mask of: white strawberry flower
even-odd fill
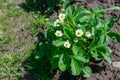
[[[69,48],[71,47],[71,45],[69,41],[67,40],[68,41],[64,42],[64,47]]]
[[[77,29],[75,34],[77,37],[81,37],[83,35],[83,31],[81,29]]]
[[[59,19],[58,22],[62,24],[63,22],[64,24],[64,20],[63,19]]]
[[[92,35],[88,30],[85,34],[87,38],[88,36],[88,38],[92,36]]]
[[[54,22],[54,26],[59,26],[59,20],[58,19]]]
[[[66,15],[67,14],[62,13],[61,14],[60,13],[58,17],[60,17],[58,18],[64,20]]]
[[[56,36],[61,37],[63,35],[62,31],[58,30],[55,32],[55,34]]]

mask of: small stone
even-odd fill
[[[115,68],[120,68],[120,62],[112,62],[112,66]]]

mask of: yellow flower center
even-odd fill
[[[61,18],[64,18],[64,16],[61,16]]]
[[[60,34],[61,33],[57,33],[58,37]]]
[[[81,35],[81,32],[76,33],[79,35]]]
[[[68,44],[65,44],[65,46],[68,46]]]
[[[64,22],[60,19],[59,22],[60,23]]]
[[[89,35],[90,33],[91,32],[86,32],[86,35]]]

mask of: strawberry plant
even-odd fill
[[[77,75],[81,74],[85,77],[89,77],[90,76],[92,72],[90,66],[89,68],[90,61],[91,59],[100,60],[104,59],[111,64],[112,60],[111,55],[111,50],[109,46],[108,45],[110,39],[114,39],[115,41],[120,42],[120,34],[116,32],[110,32],[110,29],[113,27],[114,23],[114,19],[112,18],[107,19],[103,19],[104,15],[104,11],[116,9],[120,10],[120,8],[118,7],[114,7],[106,9],[97,8],[94,10],[90,9],[82,8],[75,9],[73,6],[69,6],[63,11],[59,14],[58,19],[54,20],[50,20],[49,25],[52,27],[49,27],[46,31],[45,35],[46,41],[44,42],[40,42],[39,45],[39,52],[37,52],[36,57],[36,59],[40,59],[44,56],[48,56],[47,57],[50,62],[51,66],[52,69],[56,69],[58,68],[63,72],[67,70],[73,75]]]

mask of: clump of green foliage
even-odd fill
[[[67,70],[73,75],[78,75],[82,74],[84,77],[88,77],[90,76],[92,72],[90,66],[89,68],[90,59],[100,60],[104,59],[110,63],[112,62],[111,55],[111,50],[109,46],[108,45],[109,40],[113,38],[115,39],[113,40],[120,42],[120,34],[116,32],[110,32],[110,29],[113,27],[114,23],[114,19],[112,18],[107,19],[103,19],[104,15],[104,11],[116,9],[120,9],[119,7],[115,7],[107,9],[96,8],[95,10],[83,8],[80,8],[76,9],[72,6],[68,6],[64,11],[60,13],[57,20],[53,21],[51,20],[49,23],[51,27],[47,29],[45,36],[46,40],[45,42],[40,42],[39,45],[39,53],[38,51],[35,57],[37,58],[35,59],[40,59],[44,56],[48,56],[47,57],[50,62],[51,66],[52,69],[56,69],[58,68],[63,72]]]

